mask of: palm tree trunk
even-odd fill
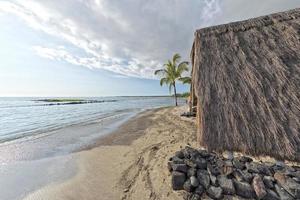
[[[176,86],[175,82],[173,85],[174,87],[174,91],[175,101],[175,105],[178,106],[177,99]]]

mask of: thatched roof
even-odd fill
[[[290,11],[274,14],[244,21],[201,29],[196,31],[191,57],[193,65],[193,74],[192,78],[196,96],[198,100],[199,126],[199,137],[200,143],[209,149],[218,151],[229,150],[239,151],[254,155],[269,155],[281,159],[296,160],[300,161],[300,9],[295,9]]]

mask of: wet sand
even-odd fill
[[[71,178],[61,182],[48,185],[28,195],[25,200],[60,200],[64,199],[69,200],[93,200],[98,199],[103,200],[126,199],[182,199],[182,193],[171,190],[169,173],[166,164],[168,159],[174,152],[187,145],[196,146],[196,126],[194,121],[184,118],[182,118],[178,115],[183,111],[183,107],[177,108],[168,108],[156,109],[144,112],[133,118],[121,126],[114,132],[98,140],[90,147],[78,152],[72,154],[77,164],[77,173]]]

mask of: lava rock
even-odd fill
[[[290,172],[290,173],[292,177],[300,179],[300,171],[293,171],[295,172]]]
[[[254,176],[252,183],[252,186],[255,192],[258,199],[263,199],[266,195],[267,194],[265,186],[262,179],[259,175],[255,175],[257,176]]]
[[[221,171],[219,167],[215,165],[209,164],[208,164],[207,168],[209,173],[215,176],[217,176],[221,174]]]
[[[269,162],[255,162],[249,157],[244,156],[239,158],[227,158],[221,157],[215,153],[210,153],[205,150],[196,150],[188,146],[181,151],[176,152],[174,156],[170,158],[167,164],[168,169],[171,173],[172,177],[172,186],[173,190],[185,190],[187,194],[184,198],[188,200],[212,199],[243,200],[248,199],[279,200],[300,199],[300,167],[296,166],[290,166],[286,165],[282,162],[273,163]]]
[[[287,191],[296,199],[300,199],[300,184],[296,182],[296,181],[291,178],[288,178],[286,184],[287,185],[283,185],[283,188]]]
[[[186,175],[185,174],[181,172],[173,171],[172,174],[172,186],[173,190],[182,190],[186,179]]]
[[[225,166],[229,167],[233,167],[233,165],[232,161],[228,160],[227,159],[224,163]]]
[[[217,178],[213,175],[210,174],[211,185],[216,186],[218,186]]]
[[[224,195],[223,200],[255,200],[253,199],[246,199],[242,197],[238,196],[226,195]]]
[[[239,196],[228,195],[224,195],[223,200],[248,200],[250,199],[246,199]]]
[[[184,158],[189,159],[190,159],[190,147],[185,147],[182,151],[184,155]]]
[[[205,159],[201,158],[197,158],[195,161],[195,163],[198,169],[206,169],[207,167],[207,161]]]
[[[189,168],[187,172],[187,176],[189,177],[198,175],[197,174],[197,169],[195,168]]]
[[[217,157],[216,156],[216,160],[213,162],[212,163],[216,164],[214,166],[221,169],[226,165],[226,161],[223,160]],[[233,165],[229,164],[230,162],[230,160],[227,164],[230,166],[231,166]]]
[[[248,172],[253,173],[259,173],[258,167],[258,163],[252,162],[250,163],[246,163],[246,167],[248,171]]]
[[[231,195],[235,194],[235,190],[232,180],[227,178],[226,176],[220,175],[222,176],[218,176],[218,182],[223,191],[224,194]]]
[[[296,195],[294,195],[296,199],[300,199],[300,188],[297,188],[294,193]]]
[[[198,151],[197,150],[192,148],[188,146],[186,146],[185,149],[182,150],[183,154],[184,154],[184,158],[189,159],[193,158],[194,157],[198,154]]]
[[[280,200],[279,196],[272,190],[267,189],[267,193],[263,199],[264,200]]]
[[[214,200],[206,194],[204,194],[203,196],[202,194],[201,200]]]
[[[238,180],[233,180],[233,181],[235,188],[236,194],[242,197],[247,198],[255,198],[255,191],[254,191],[249,183],[237,181]]]
[[[274,175],[275,180],[279,183],[281,184],[285,184],[286,180],[286,178],[284,174],[285,173],[278,172],[277,171]]]
[[[257,164],[257,169],[259,172],[259,173],[267,176],[271,176],[272,175],[271,171],[268,167],[268,166],[261,164]]]
[[[189,193],[185,195],[184,198],[186,200],[201,200],[201,196],[197,194]]]
[[[280,185],[275,184],[275,189],[281,200],[292,200],[294,199],[289,193],[284,190],[285,189],[279,186]]]
[[[174,156],[172,157],[168,160],[175,164],[184,164],[184,160],[177,157],[178,156]]]
[[[177,164],[173,163],[172,166],[173,171],[184,172],[182,173],[187,173],[188,167],[186,164]]]
[[[203,194],[205,190],[203,186],[201,185],[200,185],[195,189],[194,193],[200,195],[201,196]]]
[[[263,181],[266,187],[270,189],[273,189],[274,187],[274,183],[275,179],[273,177],[269,176],[264,176],[263,179]]]
[[[298,183],[300,183],[300,178],[296,177],[292,177],[294,178],[292,179]]]
[[[185,164],[191,168],[196,168],[197,166],[195,162],[193,160],[189,159],[185,159]]]
[[[286,167],[286,164],[282,161],[276,161],[275,165],[281,167],[282,169]]]
[[[297,199],[300,199],[300,188],[296,188],[298,189],[295,189],[294,193],[294,197]]]
[[[194,188],[195,187],[199,186],[199,182],[195,176],[191,176],[190,179],[191,184]]]
[[[207,193],[211,198],[216,199],[221,199],[222,197],[222,188],[218,187],[210,186],[208,190],[207,189]]]
[[[197,194],[192,194],[189,200],[201,200],[201,196]]]
[[[233,162],[233,166],[237,169],[238,169],[242,170],[246,168],[245,164],[236,159],[234,159]]]
[[[202,158],[208,158],[210,155],[207,150],[198,150],[198,152]]]
[[[284,170],[284,173],[286,176],[293,177],[295,176],[295,172],[294,168],[287,166],[286,167]]]
[[[240,158],[240,162],[247,163],[248,161],[248,163],[253,161],[253,159],[249,157],[245,156],[243,156]]]
[[[286,167],[285,163],[281,161],[278,161],[274,164],[276,165],[272,165],[274,166],[272,167],[274,171],[281,171],[282,170]]]
[[[210,178],[208,172],[204,170],[198,170],[197,173],[197,177],[200,184],[206,189],[208,189],[210,184]]]
[[[283,173],[277,172],[274,175],[274,177],[277,182],[280,186],[295,198],[298,199],[300,199],[300,184],[296,182],[296,181],[291,178],[286,176]]]
[[[184,159],[184,153],[181,151],[177,151],[176,153],[175,151],[175,156],[181,159]]]
[[[231,166],[226,166],[226,164],[223,168],[223,174],[227,176],[231,175],[234,171],[233,167]]]
[[[193,187],[190,180],[188,178],[187,182],[186,180],[183,186],[183,189],[188,192],[192,192],[194,188]]]
[[[233,172],[233,176],[239,181],[243,181],[249,183],[251,183],[253,176],[252,174],[247,172],[248,171],[237,170]]]

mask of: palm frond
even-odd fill
[[[156,70],[154,73],[155,75],[164,74],[165,73],[165,69],[158,69],[160,70]]]
[[[181,75],[184,71],[189,71],[188,63],[189,64],[187,61],[184,61],[180,63],[177,68],[177,75],[178,73],[180,77]]]
[[[168,60],[167,66],[169,67],[173,66],[173,64],[171,60]]]
[[[182,77],[177,80],[181,81],[183,84],[191,84],[191,77]]]
[[[168,79],[166,78],[162,78],[160,81],[160,86],[163,86],[163,84],[168,84]]]
[[[177,61],[178,63],[179,61],[181,58],[181,57],[177,52],[175,55],[174,53],[173,60],[173,65],[176,65]]]

